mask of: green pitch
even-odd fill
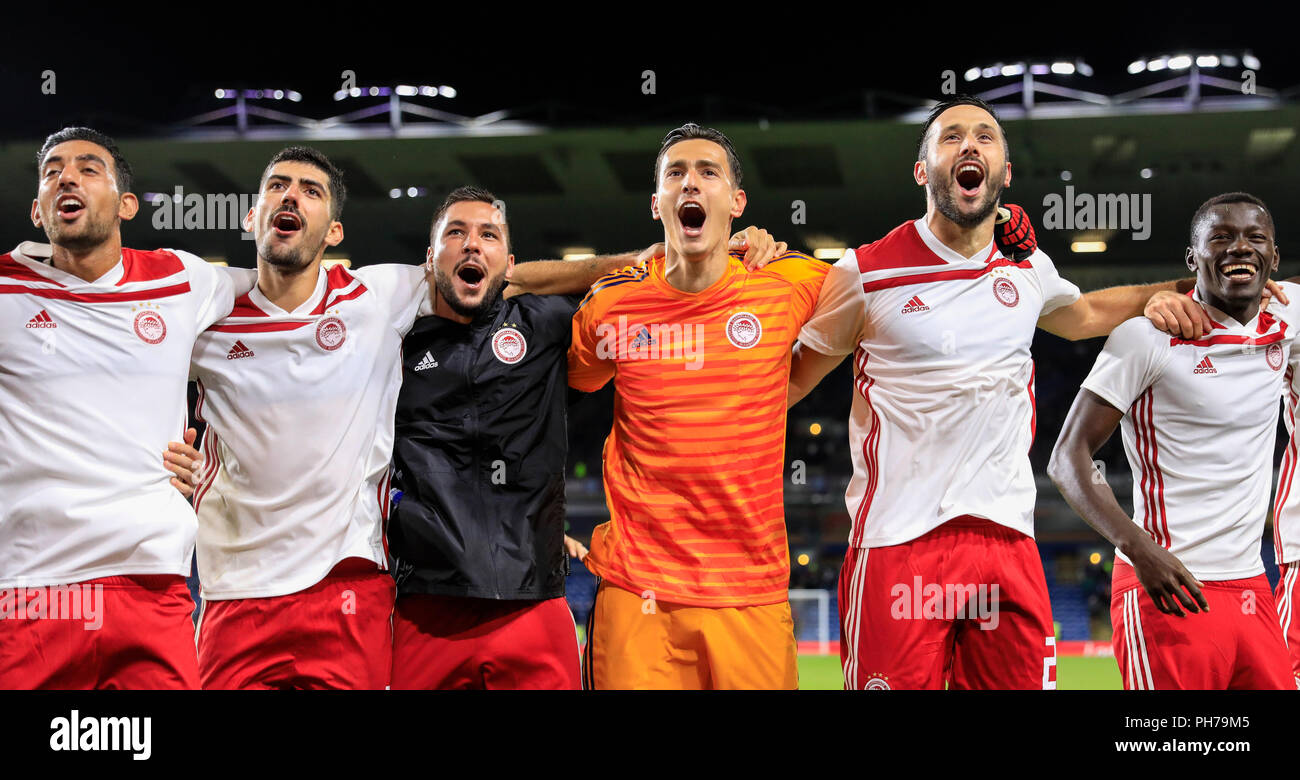
[[[1120,690],[1122,686],[1119,670],[1113,657],[1058,657],[1057,681],[1059,690]],[[843,686],[839,657],[828,655],[800,655],[799,660],[800,690],[841,690]]]

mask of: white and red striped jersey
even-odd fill
[[[1133,473],[1134,520],[1200,580],[1234,580],[1264,573],[1260,552],[1264,524],[1268,513],[1277,417],[1296,326],[1300,321],[1300,286],[1286,284],[1290,306],[1275,303],[1250,322],[1241,324],[1209,305],[1204,306],[1215,324],[1209,336],[1194,341],[1175,338],[1155,329],[1145,317],[1129,320],[1114,330],[1082,386],[1125,413],[1121,423],[1123,445]]]
[[[1287,446],[1280,466],[1277,488],[1273,506],[1273,541],[1277,563],[1300,563],[1300,490],[1296,490],[1297,440],[1298,434],[1296,428],[1297,407],[1300,403],[1300,350],[1292,350],[1286,374],[1283,416],[1289,435]]]
[[[50,264],[51,246],[27,242],[0,258],[0,588],[69,584],[95,578],[128,574],[189,574],[195,541],[195,516],[188,502],[172,485],[162,457],[169,441],[181,441],[186,424],[188,365],[197,334],[230,312],[235,297],[230,277],[198,258],[182,251],[122,249],[122,260],[102,277],[89,283]]]
[[[401,380],[400,344],[419,312],[430,312],[423,266],[377,265],[350,271],[340,266],[321,270],[313,296],[291,313],[272,304],[256,287],[236,301],[232,314],[202,334],[195,346],[192,371],[200,390],[195,414],[207,424],[202,447],[206,459],[195,499],[199,519],[198,566],[203,598],[211,600],[277,596],[297,592],[316,584],[341,560],[356,556],[387,566],[383,526],[388,510],[388,484],[396,402]]]
[[[1035,486],[1029,455],[1035,429],[1034,370],[1030,349],[1039,317],[1079,299],[1079,289],[1060,277],[1048,256],[1040,250],[1021,263],[1002,258],[992,243],[967,259],[941,243],[922,219],[903,224],[875,243],[846,252],[826,279],[815,315],[802,329],[799,340],[821,354],[840,355],[854,351],[855,390],[850,423],[850,447],[855,468],[845,499],[853,524],[849,543],[856,547],[892,546],[917,538],[946,521],[964,515],[979,516],[1032,536]]]

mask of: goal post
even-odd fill
[[[800,589],[789,589],[789,597],[792,615],[794,620],[796,640],[798,640],[803,632],[803,626],[811,620],[815,620],[816,628],[816,638],[819,654],[830,654],[830,591],[823,589]]]

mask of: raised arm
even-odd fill
[[[1199,305],[1184,293],[1192,288],[1193,278],[1152,284],[1112,287],[1083,294],[1072,304],[1061,307],[1039,319],[1037,326],[1055,335],[1071,340],[1078,340],[1107,335],[1123,321],[1146,314],[1158,328],[1168,331],[1176,326],[1184,338],[1198,338],[1212,328],[1209,317]]]
[[[507,285],[503,293],[504,298],[527,293],[542,295],[551,294],[579,295],[586,292],[599,278],[626,266],[637,264],[642,253],[630,252],[622,254],[602,256],[573,261],[542,260],[516,264],[507,277]]]
[[[1209,609],[1200,589],[1201,584],[1174,555],[1159,545],[1123,511],[1107,481],[1094,465],[1093,456],[1120,423],[1123,413],[1090,390],[1081,389],[1070,411],[1050,458],[1048,474],[1071,506],[1086,522],[1120,550],[1132,563],[1140,583],[1161,612],[1184,616],[1180,604],[1192,612]]]
[[[549,294],[582,295],[601,277],[627,266],[644,263],[664,253],[664,244],[657,243],[641,251],[602,256],[576,261],[548,260],[517,263],[507,277],[507,286],[503,293],[504,298],[527,293],[544,295]],[[730,248],[745,251],[744,262],[749,270],[760,268],[772,259],[785,253],[787,249],[786,242],[778,242],[765,230],[751,226],[731,237]]]
[[[1148,285],[1113,287],[1084,294],[1070,304],[1058,307],[1038,320],[1038,327],[1063,338],[1078,340],[1107,335],[1123,321],[1146,314],[1159,329],[1189,338],[1197,338],[1212,327],[1209,318],[1196,304],[1180,294],[1191,290],[1195,279],[1185,279]],[[1019,261],[1030,259],[1038,247],[1032,224],[1024,210],[1014,203],[999,207],[994,233],[995,244],[1003,256]]]

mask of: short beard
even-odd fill
[[[313,261],[325,245],[324,235],[314,249],[309,250],[305,244],[295,249],[287,248],[272,248],[270,234],[268,233],[258,248],[260,257],[278,270],[289,273],[302,271],[311,265]]]
[[[453,286],[452,279],[443,273],[440,267],[434,265],[433,271],[436,289],[441,297],[454,312],[460,316],[475,319],[482,313],[492,307],[500,296],[505,283],[505,278],[503,274],[490,281],[478,305],[469,305],[460,300]]]
[[[927,185],[929,193],[938,211],[946,218],[960,227],[971,228],[983,222],[997,209],[1004,187],[1001,183],[1005,177],[1005,169],[995,178],[990,170],[985,179],[991,183],[988,196],[975,212],[966,215],[959,209],[956,198],[951,194],[953,179],[941,173],[937,176],[930,176]]]
[[[118,226],[118,221],[114,219],[106,219],[99,222],[91,221],[88,215],[82,230],[78,235],[63,235],[64,226],[57,223],[57,212],[47,223],[47,236],[52,244],[74,252],[86,252],[97,248],[110,240]]]

